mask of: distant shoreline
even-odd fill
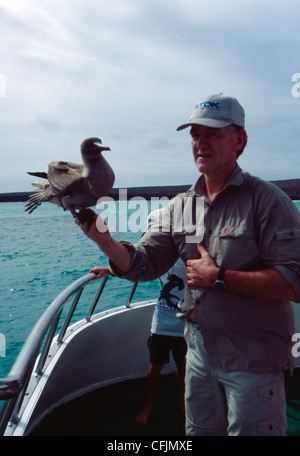
[[[170,199],[179,193],[183,192],[189,188],[191,184],[186,185],[170,186],[158,186],[136,187],[126,188],[126,195],[128,200],[134,197],[139,197],[144,198],[147,200],[151,200],[151,198],[155,198],[166,197]],[[293,200],[300,200],[300,179],[290,179],[288,180],[283,180],[271,181],[284,191]],[[29,195],[34,192],[12,192],[10,193],[0,193],[0,202],[23,202],[27,201]],[[119,191],[124,189],[117,188],[112,190],[111,194],[109,196],[115,200],[119,200]]]

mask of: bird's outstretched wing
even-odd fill
[[[65,193],[67,189],[82,178],[82,172],[84,168],[84,164],[78,164],[70,162],[59,161],[55,161],[48,164],[48,179],[54,193]]]
[[[29,196],[27,204],[25,205],[26,209],[24,210],[29,212],[29,214],[33,212],[37,207],[41,205],[42,202],[46,202],[51,200],[56,197],[55,196],[52,191],[51,186],[48,182],[45,182],[37,181],[31,184],[36,187],[38,189],[33,191],[35,192]]]

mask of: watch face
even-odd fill
[[[225,288],[225,284],[224,282],[220,280],[216,280],[214,284],[215,288],[219,290],[223,290]]]

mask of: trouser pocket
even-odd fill
[[[258,388],[258,402],[257,425],[257,429],[258,435],[281,435],[285,432],[286,424],[286,418],[282,412],[283,405],[285,402],[285,395],[284,388],[282,388],[278,381],[259,387]]]

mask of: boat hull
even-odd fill
[[[32,377],[28,387],[29,401],[24,404],[22,414],[18,424],[10,435],[18,436],[30,434],[40,421],[54,409],[65,403],[96,389],[109,385],[123,382],[130,379],[136,379],[147,376],[149,365],[149,356],[147,345],[153,312],[156,301],[149,301],[131,305],[129,308],[123,306],[112,310],[103,312],[95,315],[90,322],[82,321],[70,327],[62,344],[58,345],[55,339],[50,350],[46,367],[41,377],[37,379],[36,374]],[[176,367],[172,358],[170,363],[164,367],[163,373],[175,373]]]

